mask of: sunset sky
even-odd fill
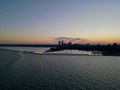
[[[115,42],[120,43],[120,0],[0,0],[0,42],[1,44],[6,43],[30,43],[45,44],[49,44],[56,43],[58,39],[59,38],[63,37],[68,38],[76,38],[83,39],[79,41],[82,43],[82,40],[86,40],[83,42],[98,43],[111,43]]]

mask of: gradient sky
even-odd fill
[[[87,40],[87,42],[96,43],[111,43],[115,42],[120,43],[120,0],[0,0],[0,43],[52,43],[56,43],[56,42],[55,38],[64,37],[77,38],[81,38]]]

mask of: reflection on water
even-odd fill
[[[109,56],[111,57],[103,56],[73,56],[45,55],[38,55],[27,53],[21,53],[13,51],[1,50],[0,51],[0,89],[7,90],[5,89],[18,90],[44,90],[92,90],[119,90],[120,88],[120,57],[115,57]]]

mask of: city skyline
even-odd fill
[[[8,43],[8,44],[12,43],[13,44],[20,43],[47,44],[52,44],[57,43],[59,39],[65,39],[65,38],[74,40],[73,43],[76,38],[78,43],[100,43],[105,44],[112,43],[117,42],[115,43],[120,43],[120,34],[119,36],[120,30],[120,25],[119,27],[120,20],[119,15],[120,17],[120,1],[118,0],[1,0],[0,3],[0,44]]]

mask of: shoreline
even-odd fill
[[[58,53],[37,53],[26,51],[22,51],[9,49],[0,48],[0,50],[1,50],[14,51],[20,53],[18,52],[31,54],[38,55],[50,55],[63,56],[108,56],[106,55],[94,55],[82,54],[70,54]],[[112,56],[112,55],[111,54],[111,56]]]
[[[5,50],[18,52],[19,54],[19,52],[24,53],[32,54],[37,55],[52,55],[65,56],[109,56],[120,57],[119,55],[96,55],[82,54],[71,54],[67,53],[69,54],[63,53],[36,53],[32,51],[24,51],[14,50],[10,49],[0,48],[0,50]]]
[[[29,51],[24,51],[14,50],[10,49],[0,48],[0,50],[3,49],[1,50],[13,51],[17,52],[20,53],[18,52],[31,54],[38,55],[52,55],[65,56],[104,56],[102,55],[94,55],[82,54],[71,54],[59,53],[36,53]]]

